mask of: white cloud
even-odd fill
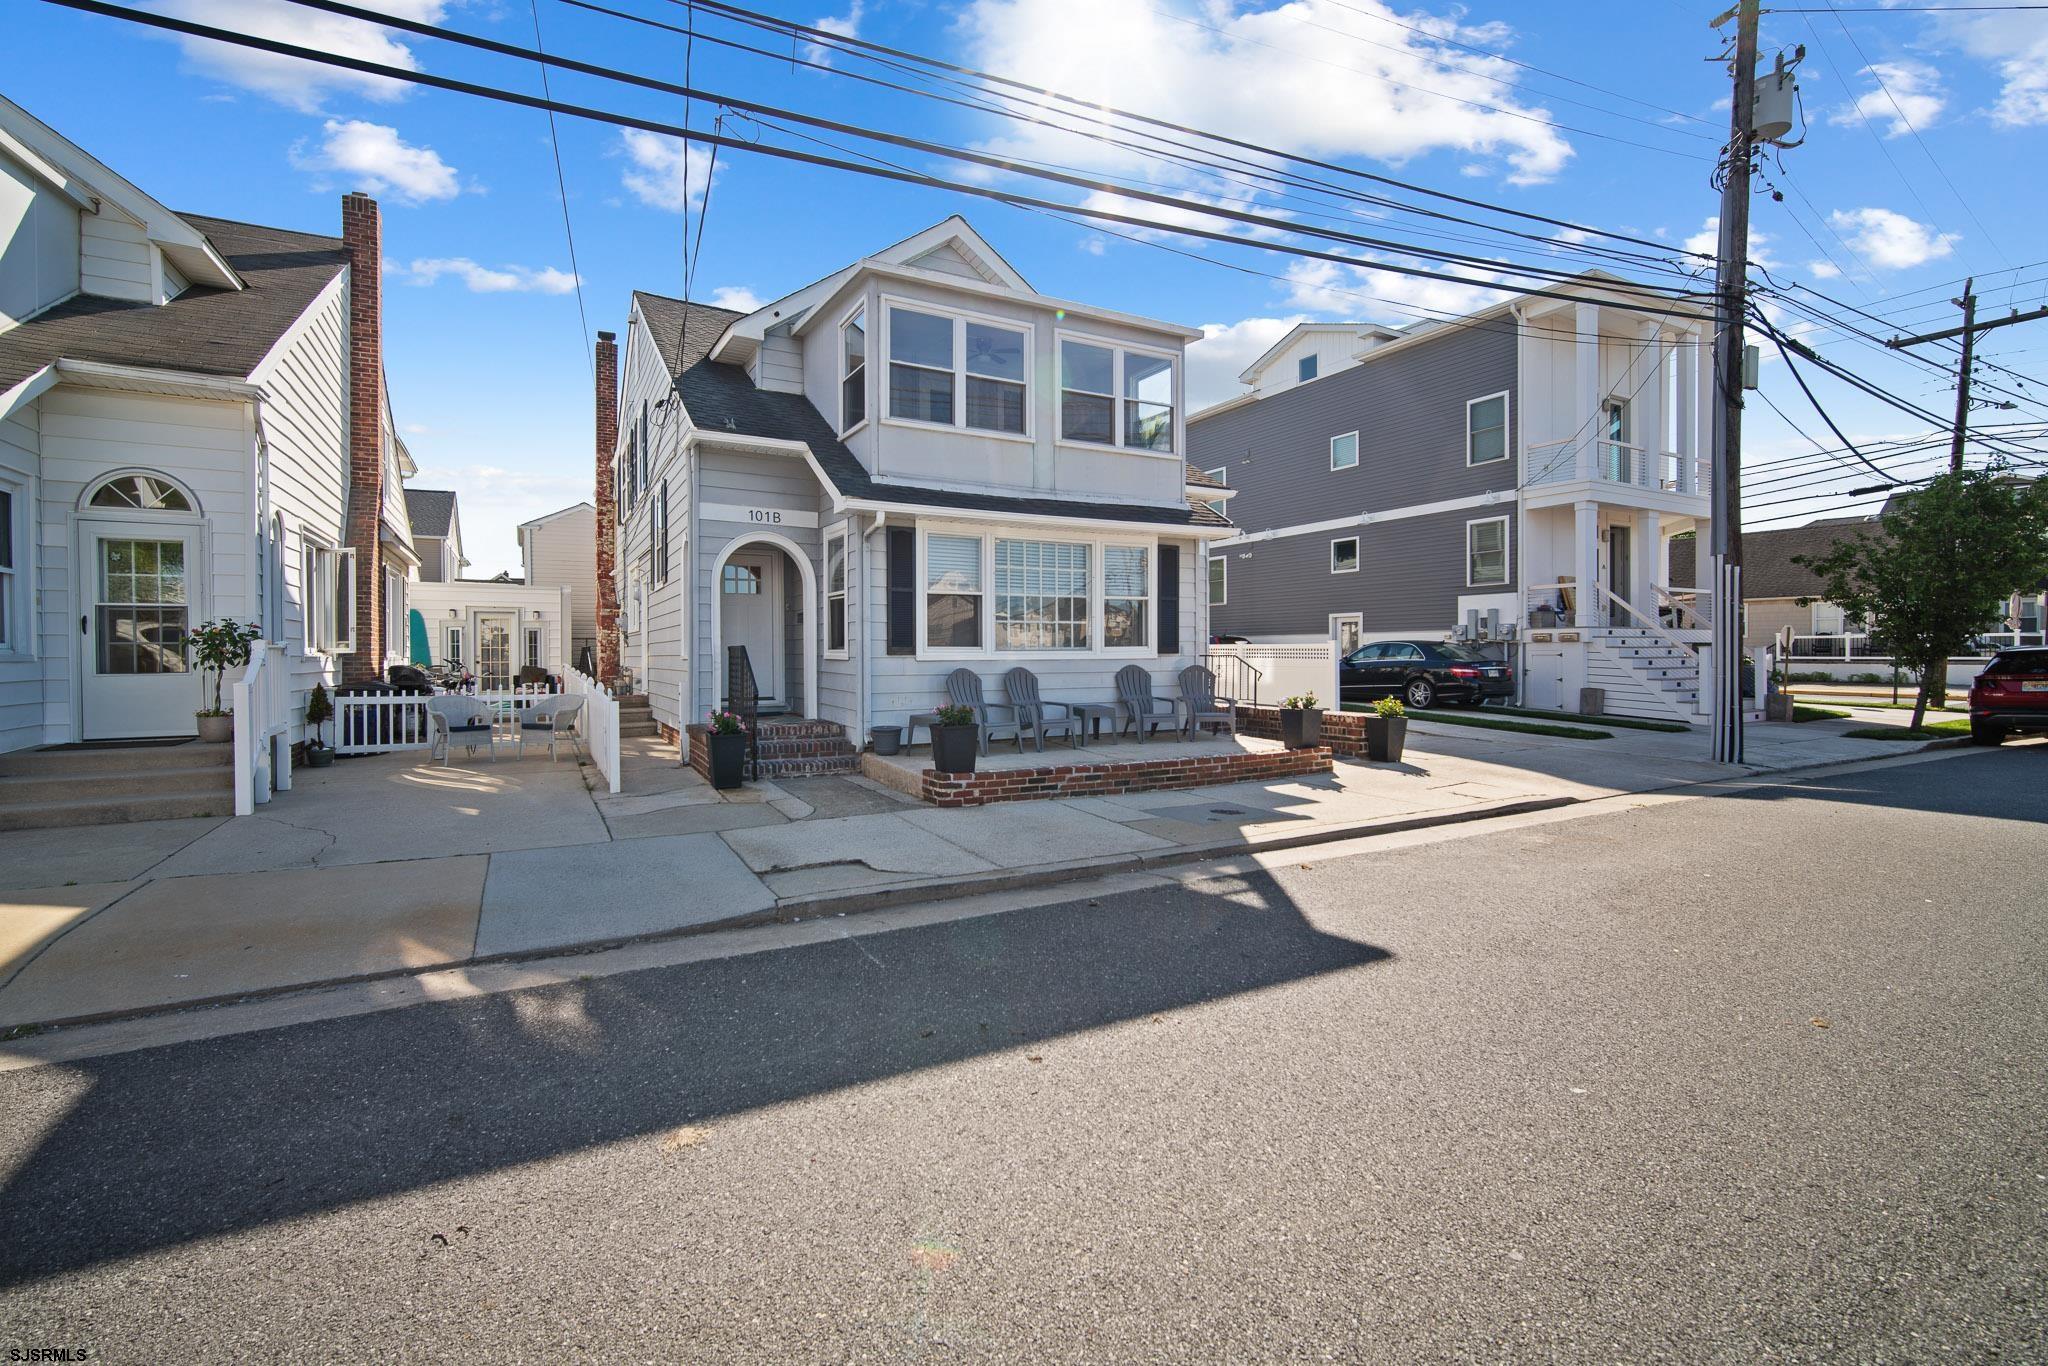
[[[164,0],[153,7],[173,17],[408,70],[419,67],[412,51],[391,29],[355,19],[317,12],[277,0]],[[303,112],[318,112],[329,93],[344,93],[386,102],[404,97],[409,88],[402,82],[194,37],[176,38],[189,68],[258,93]],[[360,0],[361,6],[418,22],[439,23],[447,8],[445,0]]]
[[[444,275],[458,278],[474,293],[526,292],[559,295],[572,293],[579,283],[577,275],[552,267],[532,268],[518,266],[486,267],[468,258],[467,257],[416,259],[398,273],[416,285],[429,287]]]
[[[1705,219],[1701,229],[1684,239],[1681,245],[1685,251],[1713,257],[1717,254],[1719,225],[1718,214]],[[1752,228],[1749,235],[1748,254],[1751,264],[1768,269],[1779,265],[1770,250],[1771,235]]]
[[[854,0],[848,11],[844,16],[828,16],[817,19],[812,26],[840,37],[848,38],[857,37],[865,8],[865,0]],[[816,43],[805,43],[804,54],[808,60],[830,64],[831,50]]]
[[[522,523],[593,496],[591,473],[565,475],[510,469],[488,463],[423,468],[411,482],[417,487],[454,489],[458,495],[465,551],[472,562],[468,577],[487,577],[502,570],[520,571],[517,527]]]
[[[1874,127],[1884,125],[1885,136],[1895,138],[1930,127],[1946,106],[1947,96],[1942,87],[1940,71],[1925,62],[1903,60],[1866,66],[1859,74],[1871,78],[1873,84],[1852,103],[1830,114],[1831,124],[1846,125],[1867,121]]]
[[[1451,151],[1482,159],[1515,184],[1554,179],[1574,153],[1563,136],[1487,74],[1513,78],[1510,64],[1448,47],[1399,26],[1418,19],[1377,0],[1300,0],[1270,9],[1236,13],[1210,0],[1163,0],[1160,7],[1089,0],[976,0],[956,22],[970,63],[1079,96],[1314,156],[1370,158],[1395,164],[1430,152]],[[987,146],[999,153],[1128,173],[1214,191],[1218,187],[1168,163],[1039,124],[1005,133]],[[1485,31],[1495,47],[1510,38],[1505,29],[1423,17],[1419,21],[1435,38],[1465,40]],[[1380,46],[1346,41],[1309,24],[1363,37]]]
[[[751,313],[759,309],[767,302],[750,289],[743,286],[722,286],[713,290],[709,302],[714,306],[741,312]]]
[[[308,153],[302,143],[294,146],[290,156],[299,169],[332,175],[346,181],[349,189],[361,189],[374,194],[390,193],[404,203],[451,199],[462,191],[456,172],[433,149],[405,143],[394,127],[357,120],[329,120],[324,123],[324,138],[317,151]]]
[[[1951,233],[1938,233],[1929,226],[1887,209],[1867,207],[1849,211],[1836,211],[1830,214],[1830,221],[1863,260],[1874,266],[1889,269],[1906,269],[1950,255],[1959,235]]]
[[[678,213],[701,204],[712,172],[709,150],[673,137],[630,128],[622,132],[620,149],[631,164],[621,174],[622,185],[643,203],[658,209]]]
[[[1936,22],[1939,30],[1955,39],[1969,55],[1993,65],[2003,80],[1999,95],[1987,112],[1994,125],[2013,128],[2048,125],[2048,12],[2016,12],[1943,15]]]
[[[1195,412],[1244,392],[1237,377],[1244,369],[1307,317],[1298,314],[1289,318],[1254,317],[1230,324],[1212,323],[1203,325],[1204,337],[1187,346],[1185,388],[1188,411]]]
[[[1369,256],[1356,266],[1321,260],[1295,260],[1287,268],[1290,304],[1301,310],[1348,319],[1374,319],[1398,326],[1421,320],[1419,314],[1462,315],[1500,301],[1509,293],[1493,286],[1499,277],[1452,263],[1397,261],[1402,265],[1420,265],[1432,270],[1464,277],[1469,283],[1419,277],[1385,269]]]
[[[1077,249],[1087,254],[1099,257],[1105,255],[1107,247],[1106,239],[1100,236],[1091,236],[1081,240],[1077,245]]]
[[[1840,269],[1831,262],[1823,260],[1816,260],[1808,263],[1807,272],[1815,278],[1826,279],[1838,278],[1841,274]]]

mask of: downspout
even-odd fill
[[[858,673],[856,731],[853,741],[856,751],[863,751],[872,722],[868,704],[871,696],[872,638],[866,628],[868,621],[866,595],[869,578],[867,573],[870,538],[886,529],[887,511],[877,510],[861,538],[861,594],[857,600],[862,626],[860,633],[860,665]],[[885,588],[884,640],[887,632]],[[886,574],[887,552],[885,543],[883,550]]]
[[[264,395],[259,391],[250,399],[254,441],[253,456],[255,464],[253,481],[258,491],[255,544],[261,553],[267,547],[272,523],[272,483],[266,425],[264,419]],[[268,621],[270,602],[283,600],[282,585],[272,583],[273,576],[282,574],[284,557],[281,546],[262,561],[261,598],[256,604],[256,619],[265,626],[265,638],[283,645],[282,619],[275,623]],[[269,629],[274,625],[278,629],[273,637]]]
[[[1514,649],[1515,703],[1517,707],[1526,707],[1527,649],[1526,501],[1523,495],[1526,465],[1525,414],[1520,360],[1525,338],[1525,318],[1522,304],[1511,303],[1508,310],[1515,321],[1515,372],[1511,392],[1511,403],[1516,430],[1515,545],[1513,582],[1515,599],[1515,644]]]

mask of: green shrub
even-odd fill
[[[1376,700],[1372,705],[1373,714],[1381,718],[1399,718],[1405,716],[1405,708],[1400,699],[1389,697]]]

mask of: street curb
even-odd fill
[[[857,893],[780,898],[773,908],[689,926],[483,955],[214,995],[173,1003],[0,1025],[0,1044],[29,1032],[136,1019],[415,976],[459,968],[593,954],[619,948],[733,930],[896,908],[936,900],[1047,887],[1120,872],[1127,873],[1518,816],[1627,796],[1664,796],[1692,789],[1904,758],[1931,751],[1969,748],[1969,737],[1953,737],[1853,759],[1836,759],[1774,770],[1752,770],[1729,778],[1679,783],[1666,788],[1602,796],[1517,799],[1387,820],[1327,826],[1251,842],[1233,839],[1070,861],[1026,869],[928,878]]]

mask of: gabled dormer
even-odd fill
[[[203,232],[17,105],[0,96],[0,252],[0,331],[79,294],[163,305],[192,286],[239,291],[244,283]]]

